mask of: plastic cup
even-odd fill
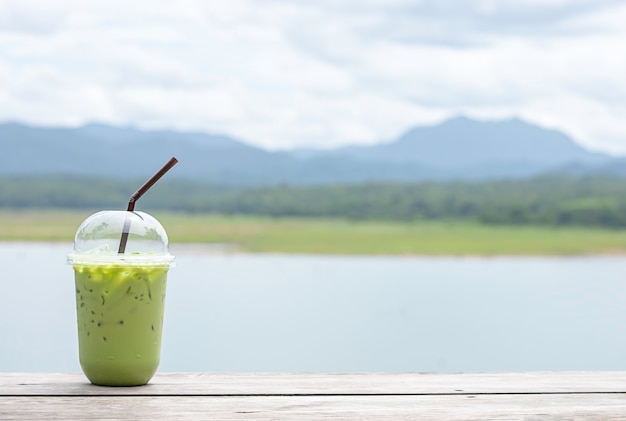
[[[174,261],[168,250],[168,239],[165,230],[155,218],[143,212],[113,211],[101,211],[87,218],[79,227],[75,236],[73,253],[68,255],[68,263],[73,266],[75,277],[79,354],[82,370],[92,384],[109,386],[134,386],[147,384],[159,366],[167,274]],[[123,227],[131,221],[125,252],[120,254],[118,248]]]

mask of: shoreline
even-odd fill
[[[608,252],[586,253],[485,253],[409,253],[338,253],[271,251],[252,251],[243,249],[234,244],[218,243],[176,242],[178,243],[170,243],[170,253],[175,256],[231,256],[235,255],[262,256],[321,257],[354,258],[364,258],[375,259],[380,258],[433,259],[437,258],[446,259],[527,259],[556,258],[570,259],[583,258],[597,258],[601,257],[612,258],[626,258],[626,252],[621,250]],[[70,253],[72,249],[72,242],[64,241],[38,240],[0,240],[0,247],[14,245],[26,246],[30,245],[39,246],[46,246],[56,248],[62,248]]]
[[[626,230],[612,230],[584,227],[564,227],[485,225],[467,221],[418,221],[411,223],[372,221],[353,222],[341,220],[322,220],[306,218],[271,219],[258,217],[219,217],[208,215],[183,216],[175,214],[163,214],[160,220],[167,229],[171,249],[192,254],[217,254],[221,255],[239,253],[262,254],[318,255],[409,256],[561,256],[626,255]],[[71,212],[47,213],[27,213],[15,216],[0,212],[0,241],[21,242],[71,243],[82,218]]]

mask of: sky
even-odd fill
[[[484,121],[517,117],[548,128],[559,129],[590,149],[626,156],[626,0],[205,0],[118,0],[96,1],[72,0],[0,0],[0,122],[14,121],[45,126],[75,126],[95,122],[149,129],[190,130],[229,135],[266,149],[329,148],[352,144],[373,144],[392,140],[413,127],[436,124],[460,114]]]

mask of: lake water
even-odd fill
[[[178,265],[170,271],[160,371],[271,371],[348,372],[399,371],[455,372],[551,370],[626,370],[626,257],[527,258],[369,257],[224,254],[174,244],[171,248]],[[0,303],[0,371],[79,371],[75,314],[73,271],[64,263],[71,244],[0,243],[2,269]]]

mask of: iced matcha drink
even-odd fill
[[[124,211],[100,211],[87,218],[79,227],[75,236],[73,253],[68,254],[68,263],[74,268],[80,365],[87,378],[94,384],[112,386],[134,386],[146,384],[153,376],[159,365],[167,273],[174,264],[174,257],[169,252],[167,234],[159,222],[147,213]],[[125,251],[119,252],[121,233],[125,233]]]
[[[94,384],[114,386],[129,386],[146,384],[156,371],[159,364],[167,273],[169,268],[169,263],[162,264],[88,263],[75,263],[73,265],[75,276],[80,365],[87,377]]]
[[[174,263],[174,257],[170,255],[168,237],[162,225],[151,215],[135,210],[136,201],[170,169],[179,161],[173,157],[130,197],[126,211],[100,211],[90,216],[79,226],[75,236],[73,252],[68,255],[67,262],[72,265],[75,273],[75,284],[80,364],[87,378],[94,384],[112,386],[135,386],[147,384],[159,366],[167,272]]]

